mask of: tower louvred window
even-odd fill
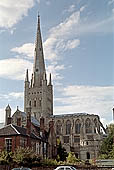
[[[34,100],[34,107],[36,107],[36,100]]]

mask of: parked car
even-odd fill
[[[55,169],[53,170],[75,170],[77,169],[72,166],[60,166]]]
[[[11,170],[32,170],[30,168],[22,167],[20,168],[14,168]]]

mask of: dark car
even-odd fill
[[[22,167],[20,168],[14,168],[11,170],[32,170],[30,168]]]

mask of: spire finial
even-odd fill
[[[38,29],[40,29],[40,15],[38,10]]]

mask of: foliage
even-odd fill
[[[4,150],[5,151],[0,152],[0,164],[11,164],[13,162],[12,155],[13,157],[13,153],[12,152],[8,152]]]
[[[112,149],[109,153],[109,158],[114,159],[114,145],[113,143]]]
[[[36,164],[40,163],[40,159],[41,159],[39,156],[34,153],[34,151],[28,148],[18,148],[14,153],[13,157],[13,161],[17,164],[25,166],[28,165],[30,166]]]
[[[67,163],[75,164],[76,162],[80,162],[80,160],[76,158],[75,154],[73,153],[75,152],[69,152],[67,159]]]
[[[68,156],[68,155],[65,148],[63,147],[62,146],[61,142],[60,142],[57,149],[57,161],[65,161],[67,156]]]
[[[114,158],[113,154],[114,155],[113,138],[114,140],[114,124],[110,124],[107,129],[108,133],[108,135],[104,140],[101,146],[100,150],[100,154],[99,158],[101,159],[105,159]]]
[[[46,165],[51,166],[58,165],[58,162],[56,160],[50,159],[45,159],[42,161],[42,165],[45,165],[48,166]]]
[[[37,155],[35,154],[33,150],[31,150],[28,148],[18,148],[14,153],[5,151],[5,150],[1,152],[0,153],[0,164],[4,164],[4,165],[8,164],[12,165],[10,164],[15,164],[15,163],[19,165],[28,166],[32,166],[39,165],[40,163],[41,158]]]

